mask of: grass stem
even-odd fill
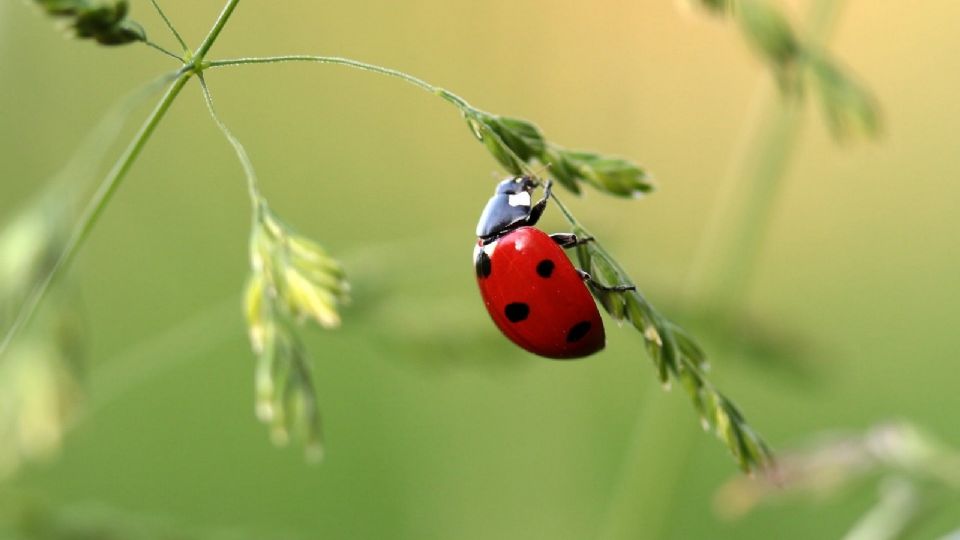
[[[160,45],[149,40],[144,40],[143,43],[148,46],[160,52],[181,62],[182,64],[183,59],[175,53],[167,49]]]
[[[204,58],[218,37],[240,0],[228,0],[211,29],[193,55],[193,64],[197,70],[203,63]]]
[[[37,284],[24,304],[20,309],[14,322],[6,332],[0,345],[0,356],[4,353],[15,336],[30,320],[51,286],[63,269],[68,266],[87,237],[108,203],[163,117],[192,74],[192,71],[182,70],[176,78],[107,175],[87,205],[63,250],[42,280]]]
[[[626,445],[625,458],[621,460],[597,537],[601,540],[615,540],[633,538],[661,538],[668,537],[670,511],[680,490],[683,473],[693,445],[697,440],[698,430],[691,424],[676,421],[676,417],[684,413],[677,400],[664,399],[656,386],[648,385],[639,401],[634,425]]]
[[[228,0],[207,36],[192,57],[192,63],[183,67],[149,116],[108,173],[87,205],[65,246],[48,272],[35,286],[25,302],[20,308],[11,326],[6,330],[0,343],[0,357],[4,354],[10,343],[24,326],[30,321],[55,280],[70,263],[96,223],[124,178],[131,168],[163,117],[193,74],[202,71],[197,67],[203,65],[203,58],[216,40],[239,1]]]
[[[338,65],[397,78],[428,92],[441,97],[456,106],[464,112],[473,112],[477,111],[468,102],[459,96],[440,87],[431,84],[421,79],[398,70],[342,57],[309,55],[285,55],[281,56],[259,57],[249,57],[211,61],[205,64],[203,69],[243,65],[288,63],[293,62],[303,62]]]
[[[180,34],[170,20],[166,15],[156,0],[150,0],[153,6],[167,27],[172,33],[182,48],[184,54],[190,50],[188,46]]]
[[[757,105],[760,112],[753,123],[746,127],[742,150],[724,183],[724,188],[705,228],[704,236],[689,272],[685,294],[689,303],[698,305],[717,316],[718,320],[730,320],[742,303],[753,277],[772,219],[775,206],[796,147],[802,122],[802,111],[799,101],[779,97],[771,90],[766,90]],[[815,0],[810,7],[807,27],[810,45],[816,46],[823,42],[836,21],[842,1]]]
[[[216,111],[214,106],[213,99],[203,75],[198,75],[204,99],[209,112],[211,116],[225,137],[234,149],[244,171],[247,182],[249,194],[253,205],[255,209],[259,206],[261,200],[256,173],[252,163],[244,147],[237,137],[233,134],[219,116]]]

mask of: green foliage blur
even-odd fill
[[[206,112],[195,80],[178,99],[70,270],[80,292],[62,297],[84,318],[84,404],[59,450],[0,481],[0,538],[406,538],[507,539],[664,538],[840,538],[876,501],[875,487],[862,484],[822,503],[779,502],[732,521],[714,509],[717,489],[737,471],[722,447],[702,431],[681,389],[663,392],[638,334],[608,321],[608,350],[583,362],[557,363],[527,355],[497,333],[480,302],[469,261],[476,217],[503,173],[448,104],[395,80],[324,65],[276,65],[216,70],[206,74],[222,117],[250,151],[271,207],[341,260],[354,286],[339,329],[304,332],[316,376],[326,444],[324,462],[310,465],[296,448],[275,449],[253,413],[254,366],[240,304],[248,269],[249,206],[241,167]],[[954,69],[960,6],[947,0],[847,2],[827,48],[866,81],[884,107],[885,135],[878,141],[836,146],[817,108],[809,107],[749,291],[741,300],[745,317],[735,340],[722,325],[681,301],[704,228],[741,150],[761,99],[777,99],[777,83],[729,23],[661,1],[567,4],[382,0],[357,4],[242,2],[210,58],[293,53],[336,54],[402,69],[462,95],[480,109],[531,121],[569,148],[588,148],[640,162],[656,177],[657,191],[641,201],[604,196],[590,188],[564,199],[665,314],[686,327],[710,355],[714,377],[776,451],[835,428],[863,430],[892,418],[915,423],[950,447],[960,446],[956,357],[960,344],[960,252],[957,247],[960,158],[955,148],[960,76]],[[143,45],[109,49],[66,39],[27,3],[2,2],[0,17],[0,222],[7,223],[32,201],[112,104],[176,63]],[[162,5],[192,46],[198,43],[219,11],[220,3],[167,0]],[[933,539],[959,527],[960,504],[954,497],[913,536]],[[152,39],[178,50],[146,1],[133,1],[130,13]],[[109,164],[150,107],[148,98],[110,150]],[[556,209],[548,209],[541,225],[552,232],[566,229]],[[796,22],[806,2],[779,2]]]

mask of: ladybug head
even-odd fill
[[[537,212],[533,212],[531,202],[531,192],[540,185],[534,178],[526,176],[519,176],[506,179],[499,183],[493,196],[488,202],[481,216],[476,230],[477,236],[486,242],[490,241],[518,227],[525,225],[533,225],[536,221],[542,208]]]
[[[499,183],[494,194],[514,195],[522,193],[531,193],[539,184],[536,180],[527,176],[519,176],[506,179]]]

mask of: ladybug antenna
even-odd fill
[[[531,171],[530,177],[535,180],[538,180],[543,177],[546,176],[549,171],[550,167],[550,163],[541,163],[535,170]]]
[[[525,190],[527,189],[531,190],[541,186],[541,182],[537,176],[528,174],[528,175],[519,176],[515,178],[515,182],[519,183],[523,186]]]

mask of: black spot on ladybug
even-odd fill
[[[486,278],[490,276],[492,270],[491,259],[485,252],[481,250],[475,261],[476,275],[477,273],[478,278]]]
[[[552,261],[548,259],[544,259],[537,264],[536,271],[538,275],[544,278],[548,278],[552,275],[555,265]]]
[[[510,303],[505,308],[505,315],[510,322],[516,323],[525,320],[529,315],[530,309],[528,305],[524,303]]]
[[[572,326],[568,332],[566,340],[571,343],[581,340],[589,331],[591,327],[591,323],[588,321],[581,321]]]

